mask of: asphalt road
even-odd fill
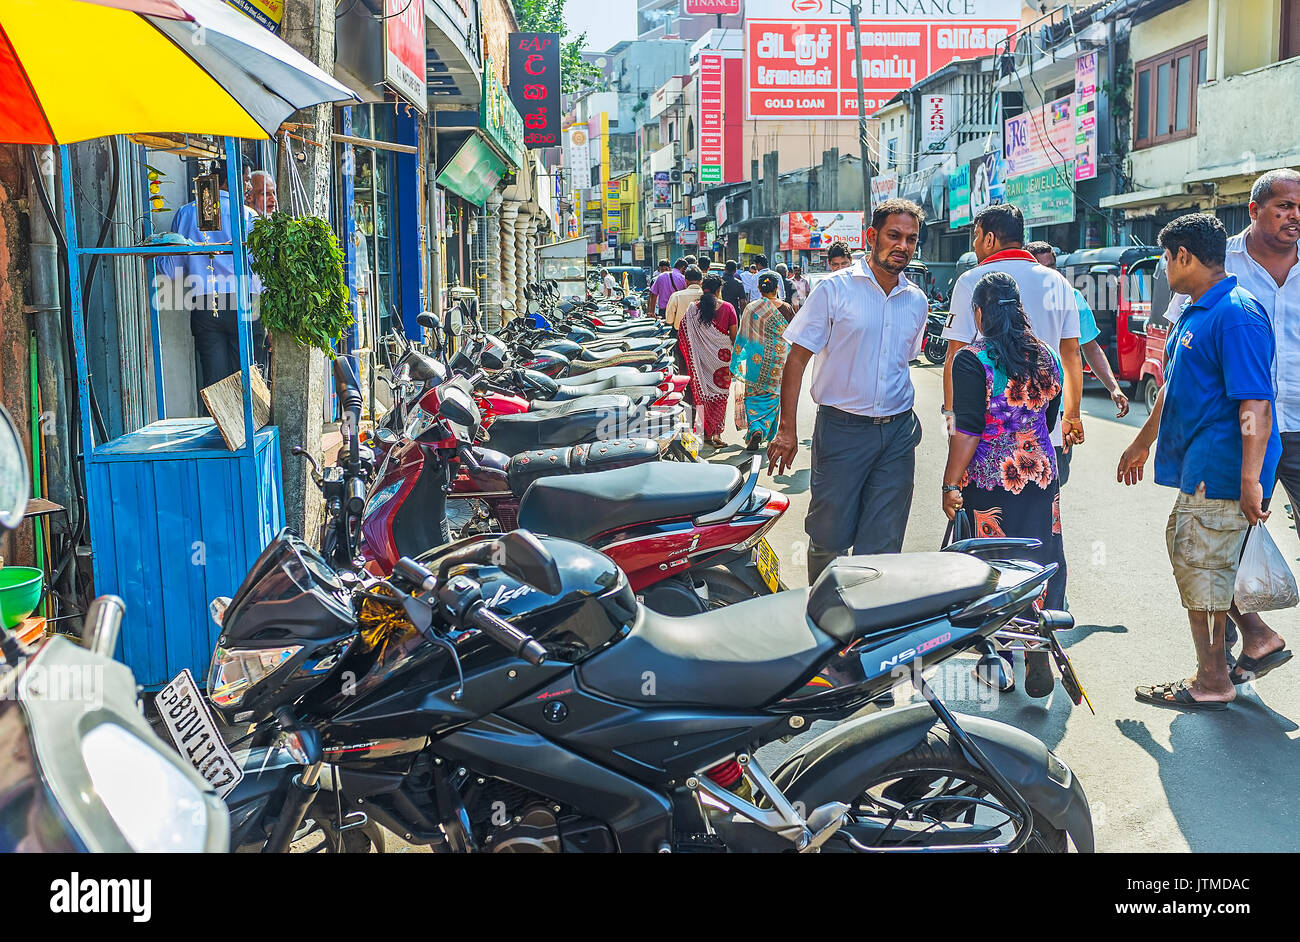
[[[931,682],[953,710],[989,715],[1035,734],[1067,762],[1082,781],[1092,806],[1097,847],[1101,851],[1295,851],[1300,849],[1300,725],[1300,658],[1239,693],[1238,700],[1224,713],[1185,714],[1135,702],[1133,686],[1190,676],[1196,666],[1189,627],[1178,599],[1166,553],[1163,530],[1175,493],[1148,480],[1130,489],[1115,483],[1117,459],[1147,415],[1140,403],[1121,421],[1101,387],[1092,381],[1082,404],[1087,441],[1076,453],[1061,503],[1069,569],[1068,599],[1077,627],[1061,637],[1098,714],[1073,706],[1059,685],[1050,697],[1036,701],[1023,694],[1023,664],[1017,663],[1017,691],[998,697],[969,679],[975,656],[965,655],[933,668]],[[925,364],[912,367],[924,437],[918,448],[915,493],[904,551],[938,550],[945,528],[939,488],[947,450],[940,413],[943,368]],[[801,447],[790,474],[761,482],[791,497],[791,508],[769,536],[788,586],[806,586],[803,521],[809,498],[809,452],[815,409],[805,384],[799,412]],[[1268,528],[1288,558],[1300,557],[1300,544],[1280,490]],[[1293,647],[1300,642],[1295,608],[1268,617]],[[801,740],[760,750],[759,758],[769,768]],[[743,461],[744,450],[737,446],[717,452],[710,460]],[[729,427],[723,437],[737,442],[742,434]],[[900,700],[911,696],[910,685],[895,691]],[[813,724],[809,736],[820,734],[829,724]]]

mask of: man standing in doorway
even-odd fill
[[[1166,529],[1167,546],[1182,604],[1187,611],[1197,657],[1197,670],[1194,678],[1135,688],[1137,701],[1184,710],[1221,710],[1237,696],[1226,661],[1225,620],[1233,601],[1236,571],[1248,528],[1268,518],[1267,501],[1274,487],[1281,450],[1273,391],[1274,334],[1265,309],[1224,270],[1227,236],[1222,224],[1211,214],[1191,213],[1170,222],[1158,235],[1171,288],[1193,299],[1171,329],[1166,350],[1165,382],[1145,426],[1119,460],[1116,479],[1130,486],[1141,480],[1151,445],[1156,445],[1155,483],[1179,489]],[[1260,675],[1291,659],[1280,636],[1246,619],[1239,626]]]
[[[246,205],[254,211],[259,216],[268,216],[276,211],[278,207],[277,188],[272,174],[264,170],[254,170],[249,176],[249,188],[246,197]]]
[[[686,265],[684,259],[679,259],[673,266],[664,258],[658,263],[659,273],[649,290],[654,300],[655,313],[660,317],[665,317],[667,305],[673,293],[682,289],[686,286],[684,275]]]
[[[1023,248],[1024,224],[1020,210],[1012,204],[998,204],[982,210],[974,220],[972,246],[979,264],[962,274],[953,286],[948,323],[942,336],[949,341],[944,373],[944,415],[947,422],[952,421],[952,362],[958,350],[977,339],[971,296],[976,282],[991,271],[1008,272],[1016,281],[1033,334],[1059,352],[1064,381],[1062,417],[1050,434],[1056,450],[1062,486],[1068,478],[1068,446],[1083,443],[1084,435],[1080,412],[1083,371],[1079,345],[1079,313],[1074,289],[1059,272],[1042,266],[1035,257]]]
[[[805,525],[809,537],[808,578],[812,584],[835,557],[846,554],[900,553],[914,487],[915,449],[921,438],[921,424],[912,410],[915,395],[909,363],[920,352],[928,311],[927,296],[902,274],[914,255],[924,217],[921,208],[911,201],[890,198],[875,209],[867,236],[871,251],[861,262],[821,281],[783,336],[790,345],[782,382],[780,425],[768,452],[770,473],[783,474],[792,465],[797,449],[797,411],[803,375],[810,358],[817,357],[811,395],[819,406],[812,444],[811,502]]]

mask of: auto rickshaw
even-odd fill
[[[1164,384],[1165,349],[1171,324],[1169,306],[1172,294],[1165,271],[1165,263],[1163,257],[1158,260],[1153,280],[1150,313],[1146,321],[1144,332],[1145,338],[1144,360],[1141,367],[1140,396],[1145,403],[1149,412],[1153,410],[1160,388]]]

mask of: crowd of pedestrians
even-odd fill
[[[1258,614],[1242,613],[1233,602],[1236,573],[1249,528],[1267,519],[1275,482],[1281,481],[1295,507],[1300,496],[1300,375],[1278,367],[1300,357],[1300,172],[1279,169],[1262,175],[1251,190],[1250,227],[1231,237],[1213,214],[1188,213],[1163,228],[1158,239],[1173,296],[1163,385],[1152,413],[1118,463],[1117,481],[1131,485],[1140,480],[1153,449],[1155,482],[1177,490],[1165,532],[1172,573],[1190,624],[1197,668],[1188,678],[1139,686],[1134,693],[1141,702],[1189,710],[1222,710],[1241,684],[1261,677],[1292,659],[1284,641]],[[799,268],[772,267],[759,255],[746,269],[728,261],[722,274],[704,277],[694,257],[660,265],[653,301],[676,332],[707,442],[720,447],[729,382],[736,380],[735,423],[753,452],[766,440],[770,474],[784,475],[797,460],[799,397],[805,371],[814,362],[811,396],[817,407],[811,447],[808,578],[813,583],[835,556],[901,552],[912,502],[916,448],[922,436],[910,367],[922,347],[929,310],[927,295],[906,276],[925,219],[919,205],[893,198],[876,206],[867,233],[868,250],[858,262],[841,242],[828,250],[829,275],[812,287]],[[1056,269],[1056,254],[1048,243],[1026,242],[1023,216],[1013,204],[985,208],[974,220],[972,246],[978,263],[954,282],[944,337],[948,342],[942,411],[949,449],[939,498],[949,521],[962,520],[973,537],[1029,537],[1040,543],[1031,558],[1059,567],[1045,591],[1045,608],[1069,608],[1060,490],[1068,482],[1072,451],[1086,440],[1080,409],[1085,361],[1123,418],[1130,407],[1099,342],[1100,331],[1085,297]],[[1026,690],[1039,696],[1051,689],[1051,669],[1045,654],[1027,657]],[[980,679],[1010,690],[1010,671]]]

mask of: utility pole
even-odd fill
[[[307,463],[291,453],[296,445],[315,458],[321,456],[322,404],[325,399],[325,366],[322,352],[300,346],[288,335],[273,335],[272,378],[272,422],[279,427],[283,487],[286,524],[310,542],[314,540],[323,520],[321,495],[309,478]],[[290,0],[286,3],[281,34],[284,40],[328,74],[334,74],[334,60],[336,0]],[[323,146],[302,146],[307,158],[299,164],[299,172],[308,197],[308,211],[324,220],[329,218],[333,115],[333,104],[326,103],[304,110],[302,119],[312,125],[308,135]],[[280,198],[287,201],[289,189],[288,167],[283,167],[277,175]]]
[[[856,76],[860,150],[864,209],[868,219],[871,212],[871,184],[872,170],[869,154],[862,61],[860,22],[861,0],[852,0],[849,8],[854,38],[855,58],[854,70]]]

